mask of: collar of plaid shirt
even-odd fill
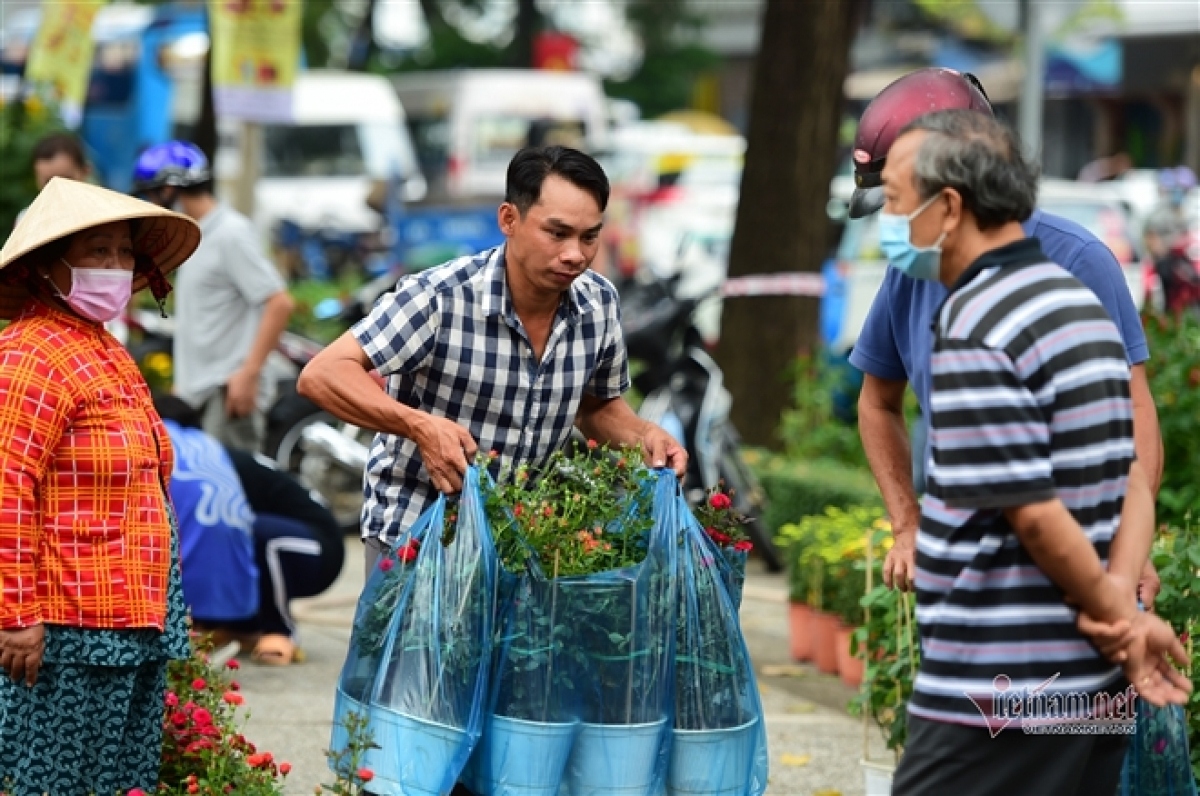
[[[523,328],[515,310],[507,280],[506,245],[500,245],[492,254],[484,267],[484,277],[488,288],[481,298],[480,306],[485,317],[502,315],[511,329]],[[576,324],[583,315],[596,309],[596,303],[588,294],[577,279],[564,294],[560,309],[565,306],[567,313],[566,318],[572,325]]]

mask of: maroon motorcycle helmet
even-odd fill
[[[851,218],[859,218],[875,212],[884,204],[881,174],[885,164],[887,153],[901,130],[920,116],[940,110],[971,109],[993,115],[993,110],[980,82],[974,75],[943,68],[926,68],[905,75],[887,86],[871,101],[863,113],[857,130],[852,157],[854,168],[855,187],[848,212]]]

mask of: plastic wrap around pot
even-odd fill
[[[371,732],[379,747],[372,791],[410,796],[445,794],[453,787],[481,734],[486,710],[497,580],[497,561],[480,494],[478,469],[471,467],[467,471],[459,505],[448,510],[444,496],[431,508],[426,534],[388,633],[388,639],[370,702]],[[443,533],[446,511],[458,512],[452,533]]]
[[[678,606],[675,666],[675,707],[670,764],[665,791],[673,796],[759,796],[766,791],[769,762],[762,708],[751,660],[742,635],[737,610],[728,586],[737,581],[723,552],[714,545],[681,502],[680,512],[686,518],[678,560]]]

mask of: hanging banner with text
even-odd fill
[[[218,117],[265,123],[290,121],[292,117],[292,88],[299,65],[303,3],[295,0],[209,0],[210,27],[212,38],[212,79],[215,107]]]
[[[105,4],[105,0],[68,0],[64,2],[44,2],[41,7],[41,21],[29,53],[24,73],[25,79],[37,92],[58,103],[64,124],[72,128],[78,127],[82,117],[92,64],[94,45],[91,30],[96,15]]]

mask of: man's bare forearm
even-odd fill
[[[902,407],[904,383],[886,381],[867,377],[859,404],[859,426],[861,439],[868,461],[894,528],[903,531],[915,530],[919,523],[920,511],[917,497],[913,489],[911,450]]]
[[[1111,545],[1109,559],[1109,571],[1126,579],[1131,583],[1137,583],[1140,578],[1152,545],[1155,527],[1155,512],[1154,497],[1144,470],[1139,461],[1135,461],[1131,468],[1119,526]]]
[[[1103,622],[1113,622],[1134,617],[1136,610],[1129,594],[1124,593],[1106,571],[1090,540],[1062,502],[1056,499],[1005,510],[1005,514],[1021,542],[1041,571],[1090,617]]]
[[[306,365],[297,382],[297,392],[312,401],[326,411],[343,421],[367,430],[396,435],[411,439],[423,413],[392,399],[369,374],[370,364],[355,340],[348,332],[325,349]]]
[[[1140,463],[1152,496],[1157,496],[1161,483],[1163,472],[1163,450],[1160,427],[1155,403],[1150,388],[1144,364],[1132,366],[1130,387],[1134,416],[1134,439],[1136,456]]]
[[[256,374],[260,372],[269,354],[276,347],[283,332],[287,327],[295,302],[286,291],[280,291],[269,298],[264,305],[263,315],[243,367]]]

